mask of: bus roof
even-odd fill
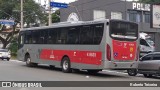
[[[102,20],[88,21],[84,21],[70,22],[63,22],[55,23],[50,26],[34,27],[30,28],[25,28],[20,31],[32,30],[36,30],[50,28],[56,28],[68,26],[72,26],[83,25],[91,24],[104,23],[109,22],[109,19],[102,19]],[[118,21],[131,22],[129,21],[123,20],[111,19],[114,20]],[[133,23],[133,22],[132,21],[132,23]]]

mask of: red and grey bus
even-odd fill
[[[139,57],[139,52],[138,54],[139,49],[138,38],[138,24],[132,22],[120,20],[112,20],[104,19],[106,20],[94,21],[88,21],[73,23],[68,22],[66,23],[53,24],[52,26],[48,26],[32,28],[27,28],[20,31],[18,39],[18,59],[23,61],[26,62],[27,67],[28,66],[33,66],[39,64],[48,64],[48,65],[57,67],[62,68],[63,73],[64,72],[70,72],[74,69],[79,70],[86,70],[89,72],[96,72],[107,69],[116,70],[128,70],[137,68],[137,61]]]

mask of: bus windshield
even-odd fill
[[[113,39],[120,40],[136,40],[138,37],[138,25],[135,23],[128,22],[118,21],[110,21],[110,35]]]

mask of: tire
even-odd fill
[[[9,58],[6,60],[9,61],[11,59]]]
[[[36,63],[32,63],[31,60],[30,56],[28,54],[25,58],[26,64],[26,66],[31,67],[39,65]]]
[[[127,70],[128,75],[131,76],[136,76],[137,74],[137,70],[135,69],[131,69]]]
[[[88,70],[86,71],[90,74],[96,74],[100,71],[102,70]]]
[[[62,71],[65,73],[71,73],[72,71],[70,63],[70,59],[68,57],[64,57],[62,60],[62,65],[61,63],[62,69]]]
[[[145,76],[143,77],[150,78],[152,77],[152,74],[142,74]]]

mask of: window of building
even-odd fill
[[[135,11],[132,10],[128,11],[128,19],[129,21],[138,22],[142,22],[142,11]]]
[[[94,10],[93,14],[94,12],[93,17],[94,15],[93,19],[95,20],[104,19],[106,18],[106,14],[105,11],[101,10]]]
[[[122,13],[120,12],[111,12],[111,19],[118,19],[122,20]]]
[[[144,12],[144,22],[146,23],[150,23],[150,12]]]

